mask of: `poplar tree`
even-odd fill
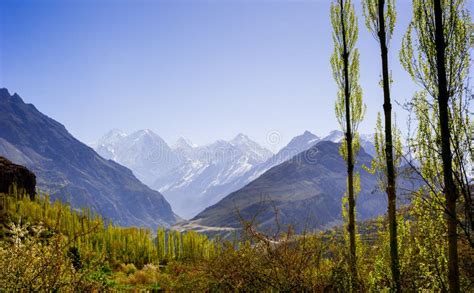
[[[392,136],[392,107],[390,93],[390,88],[391,78],[389,74],[388,57],[388,51],[389,45],[393,32],[396,20],[395,0],[363,0],[363,9],[366,21],[366,26],[378,42],[380,47],[382,70],[383,103],[385,132],[384,136],[385,140],[383,144],[384,149],[384,153],[378,155],[385,159],[385,164],[384,169],[387,179],[386,190],[388,201],[388,215],[389,225],[390,245],[391,267],[393,287],[398,293],[401,290],[400,285],[400,276],[398,250],[396,208],[396,173],[394,159],[394,145]]]
[[[355,174],[354,169],[357,154],[360,148],[359,137],[357,130],[359,124],[363,118],[365,110],[365,106],[362,101],[362,91],[358,82],[359,76],[359,53],[355,45],[358,38],[358,28],[357,19],[353,5],[350,0],[335,0],[331,5],[331,20],[333,31],[334,52],[331,58],[331,63],[333,72],[333,76],[339,88],[337,95],[335,106],[335,113],[342,130],[345,134],[345,138],[341,145],[340,152],[347,164],[347,170],[348,176],[347,183],[348,219],[347,229],[349,236],[349,264],[351,276],[351,286],[354,291],[357,287],[356,246],[355,211],[356,197],[359,187],[359,179],[358,174]]]
[[[464,88],[469,67],[469,33],[470,19],[468,11],[464,8],[465,0],[413,0],[413,17],[403,41],[400,57],[403,66],[416,82],[423,87],[424,91],[416,95],[413,101],[418,121],[418,137],[417,141],[418,157],[426,160],[421,162],[423,179],[429,184],[430,192],[436,201],[436,194],[444,194],[444,200],[438,201],[442,206],[446,218],[448,250],[448,283],[450,292],[460,292],[458,251],[457,247],[458,237],[458,214],[456,206],[459,198],[464,195],[464,201],[469,201],[470,197],[466,173],[462,170],[466,167],[464,148],[467,140],[464,135],[470,124],[468,117],[469,100],[464,99]],[[430,157],[424,156],[423,152],[429,153]]]

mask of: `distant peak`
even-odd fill
[[[146,134],[153,134],[153,131],[149,129],[141,129],[143,130],[138,130],[137,133]]]
[[[146,136],[155,138],[159,138],[161,139],[158,135],[151,130],[149,129],[142,129],[133,133],[131,136],[138,137],[144,137]]]
[[[119,129],[111,129],[97,141],[98,142],[93,144],[93,145],[97,144],[98,145],[111,144],[116,142],[127,136],[127,134],[121,130]]]
[[[232,142],[239,142],[250,141],[250,138],[246,135],[242,133],[237,134],[234,138],[233,140],[232,138]]]
[[[182,147],[189,148],[194,148],[198,146],[193,143],[193,142],[186,138],[182,136],[180,136],[176,142],[174,146],[174,148],[178,148]]]
[[[106,133],[103,137],[103,138],[120,137],[124,137],[128,135],[120,129],[112,129]]]
[[[124,133],[121,129],[115,128],[110,130],[109,130],[106,135],[109,134],[124,134],[125,136],[125,131]]]
[[[307,130],[302,134],[302,136],[314,138],[319,138],[318,136]]]
[[[344,136],[344,133],[342,131],[338,130],[333,130],[326,137],[325,136],[323,140],[335,142],[341,142]]]
[[[146,129],[143,129],[135,131],[128,136],[129,138],[136,141],[146,139],[150,139],[154,140],[157,139],[161,140],[161,138],[156,134],[151,131],[152,130]]]
[[[243,138],[248,139],[248,136],[242,133],[238,133],[240,134],[237,134],[236,138]]]
[[[371,134],[360,134],[360,136],[361,140],[372,141],[374,141],[375,137],[375,134],[373,133]]]
[[[330,132],[330,136],[332,134],[343,134],[343,132],[339,130],[333,130]]]

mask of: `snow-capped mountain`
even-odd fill
[[[272,155],[270,151],[253,141],[245,135],[240,134],[230,141],[219,140],[211,144],[203,146],[197,146],[184,139],[179,139],[173,149],[182,158],[187,159],[181,165],[157,179],[151,186],[162,192],[171,203],[178,214],[186,218],[193,216],[208,206],[213,204],[232,191],[232,183],[256,166],[268,160]]]
[[[205,208],[214,204],[229,194],[241,188],[271,168],[310,148],[319,141],[319,137],[307,131],[296,137],[275,155],[251,140],[247,136],[240,134],[229,142],[218,141],[210,145],[195,149],[195,159],[180,167],[167,176],[158,179],[154,186],[167,197],[178,214],[188,218],[192,217]],[[170,185],[165,182],[177,182]]]
[[[150,186],[158,177],[162,176],[180,164],[181,160],[160,136],[147,129],[148,130],[140,130],[128,135],[119,130],[112,130],[102,137],[97,143],[95,147],[96,151],[104,158],[113,160],[131,169],[140,180]]]
[[[95,148],[99,154],[105,158],[113,160],[130,168],[138,178],[148,185],[164,194],[177,214],[185,218],[191,218],[207,207],[216,203],[230,193],[238,190],[272,168],[309,149],[320,141],[341,142],[345,135],[340,131],[335,130],[322,139],[308,131],[294,138],[275,155],[243,134],[239,134],[230,141],[221,140],[199,147],[184,137],[180,137],[172,147],[168,146],[164,140],[150,130],[141,130],[128,135],[119,130],[112,130],[98,141]],[[373,135],[361,135],[361,144],[368,154],[373,155],[375,151],[373,145]]]
[[[112,144],[122,139],[128,135],[120,129],[113,129],[108,132],[102,137],[97,141],[95,145],[97,146],[105,144]]]
[[[241,178],[239,180],[235,185],[241,187],[257,178],[262,174],[271,168],[291,158],[299,153],[304,151],[308,149],[320,141],[319,137],[308,131],[306,131],[300,135],[295,137],[284,147],[276,154],[263,163],[254,167]]]
[[[375,134],[361,134],[360,136],[360,140],[361,146],[367,153],[373,157],[376,155],[375,144]]]
[[[328,135],[321,139],[324,141],[329,141],[337,143],[340,143],[344,137],[344,133],[342,131],[338,130],[334,130],[330,132],[329,135]]]
[[[365,152],[366,152],[373,157],[376,153],[375,149],[374,140],[374,134],[360,134],[360,143],[362,148],[364,148]],[[323,141],[331,141],[337,143],[341,143],[344,138],[344,134],[342,131],[338,130],[333,130],[328,135],[321,139]]]

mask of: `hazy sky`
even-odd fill
[[[69,131],[84,142],[92,142],[112,128],[119,128],[129,132],[144,128],[152,129],[170,143],[183,135],[199,145],[219,139],[229,139],[241,132],[275,150],[306,129],[321,136],[339,127],[334,116],[334,103],[336,91],[329,62],[333,47],[329,14],[329,0],[297,1],[89,1],[0,1],[0,86],[17,93],[44,113],[64,124]],[[377,112],[382,110],[382,92],[378,84],[380,77],[380,59],[378,44],[366,28],[359,1],[355,1],[359,19],[361,66],[361,81],[368,110],[365,121],[361,125],[361,132],[373,132]],[[410,97],[417,88],[399,64],[398,57],[401,39],[411,16],[410,0],[398,0],[398,20],[390,52],[390,64],[393,76],[393,97],[401,103]],[[394,105],[400,127],[405,128],[407,116],[401,108]],[[267,141],[268,134],[276,131],[280,134],[281,143],[273,145]]]

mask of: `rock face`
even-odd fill
[[[39,189],[49,194],[52,200],[59,200],[70,203],[73,208],[88,208],[98,213],[107,220],[111,220],[116,224],[126,226],[142,226],[154,229],[159,226],[168,227],[176,222],[176,216],[162,194],[149,188],[138,180],[129,169],[119,164],[101,157],[95,151],[72,136],[63,125],[41,113],[33,105],[24,103],[18,94],[11,95],[6,89],[0,89],[0,154],[13,162],[27,167],[36,174]]]
[[[33,200],[36,193],[35,189],[36,185],[36,178],[35,174],[30,171],[25,167],[20,165],[14,164],[10,161],[4,157],[0,157],[0,193],[8,193],[11,186],[15,184],[18,188],[23,189]]]

